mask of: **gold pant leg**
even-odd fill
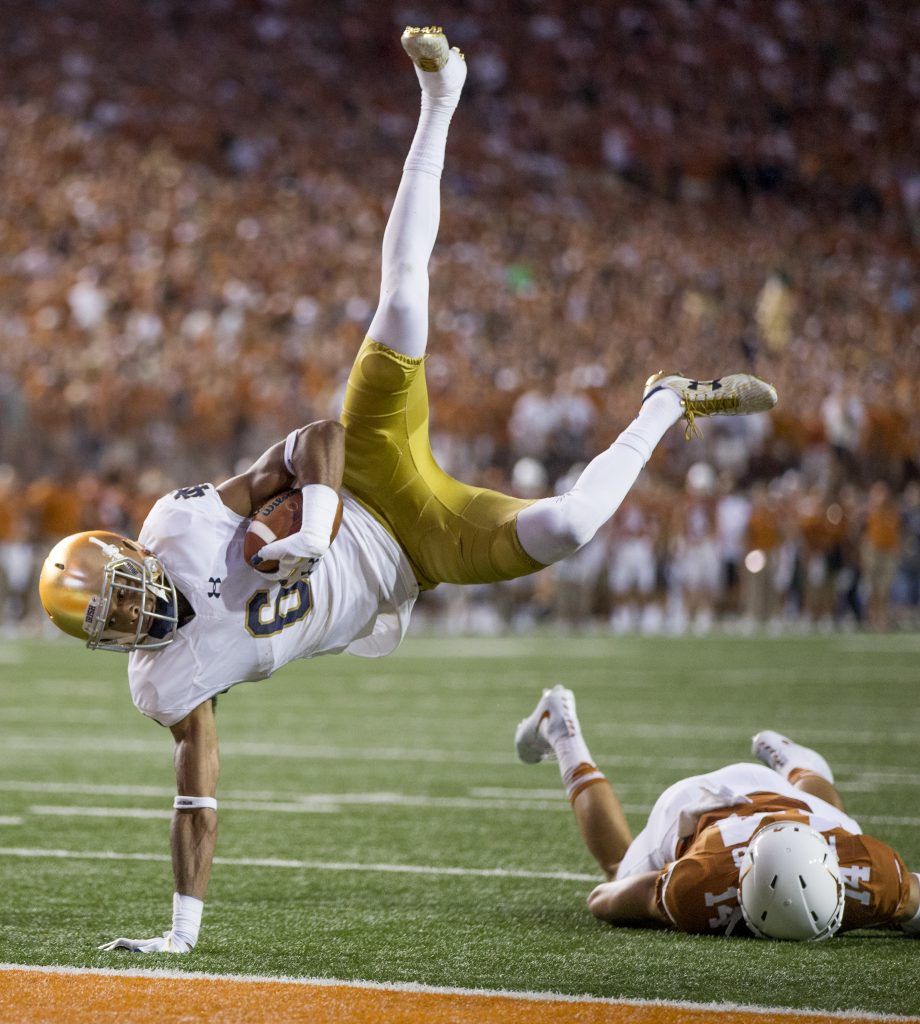
[[[485,583],[527,575],[545,567],[525,553],[516,534],[517,513],[532,502],[461,483],[447,475],[434,461],[428,437],[428,399],[422,358],[407,357],[367,338],[360,349],[348,381],[342,419],[346,429],[345,486],[386,526],[406,552],[421,587],[426,590],[442,582],[465,584]]]

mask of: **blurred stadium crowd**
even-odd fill
[[[704,424],[705,439],[688,444],[673,430],[612,525],[579,555],[539,578],[465,596],[443,587],[421,606],[456,629],[522,629],[545,618],[606,629],[705,629],[720,621],[770,626],[917,627],[920,602],[920,257],[920,8],[876,0],[655,0],[649,3],[518,0],[427,5],[283,0],[11,0],[0,34],[0,622],[30,621],[37,559],[58,536],[100,524],[132,535],[155,498],[175,485],[221,478],[298,424],[336,411],[344,376],[374,309],[383,225],[417,115],[417,85],[397,42],[403,25],[440,19],[470,59],[470,78],[449,142],[440,241],[432,264],[430,385],[434,447],[446,469],[469,481],[534,495],[550,493],[627,425],[651,371],[680,368],[704,377],[739,368],[775,382],[781,403],[771,416]]]

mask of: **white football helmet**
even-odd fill
[[[833,936],[841,925],[844,907],[844,886],[836,854],[828,842],[816,829],[798,822],[786,821],[768,824],[756,832],[743,856],[739,871],[738,896],[743,917],[748,927],[756,937],[789,940],[820,940]]]
[[[164,647],[174,640],[178,626],[177,593],[165,569],[155,556],[134,541],[108,531],[89,531],[64,538],[54,547],[45,560],[39,582],[40,597],[45,610],[56,626],[69,635],[85,640],[88,648],[123,652]],[[108,625],[117,591],[137,596],[138,615],[131,631],[117,630]]]

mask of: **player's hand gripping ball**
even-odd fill
[[[254,513],[244,539],[244,559],[260,573],[273,574],[278,571],[278,560],[252,562],[264,546],[279,539],[290,537],[301,530],[303,501],[301,490],[293,489],[277,494]],[[330,543],[335,539],[342,521],[343,505],[340,497],[330,536]]]

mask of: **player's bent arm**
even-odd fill
[[[588,907],[594,916],[609,923],[619,925],[664,925],[668,922],[656,903],[656,884],[659,872],[651,871],[600,884],[588,896]]]
[[[209,699],[171,729],[175,742],[174,761],[178,796],[215,799],[219,774],[219,756],[217,731],[213,702]],[[212,807],[198,807],[174,811],[171,833],[172,859],[176,893],[203,901],[207,890],[217,838],[217,812]]]
[[[187,953],[197,944],[204,900],[210,876],[217,836],[216,792],[219,770],[217,734],[213,704],[209,699],[171,729],[175,740],[175,765],[177,784],[177,797],[171,832],[172,861],[175,881],[172,927],[162,935],[147,939],[119,938],[100,947],[104,951],[126,950],[133,953]]]
[[[217,489],[225,505],[238,514],[245,516],[250,515],[278,493],[290,487],[302,487],[314,484],[326,485],[336,491],[340,491],[344,470],[345,434],[343,425],[336,420],[320,420],[300,428],[296,433],[290,455],[292,474],[285,465],[285,441],[281,441],[266,450],[247,471],[221,483]]]

